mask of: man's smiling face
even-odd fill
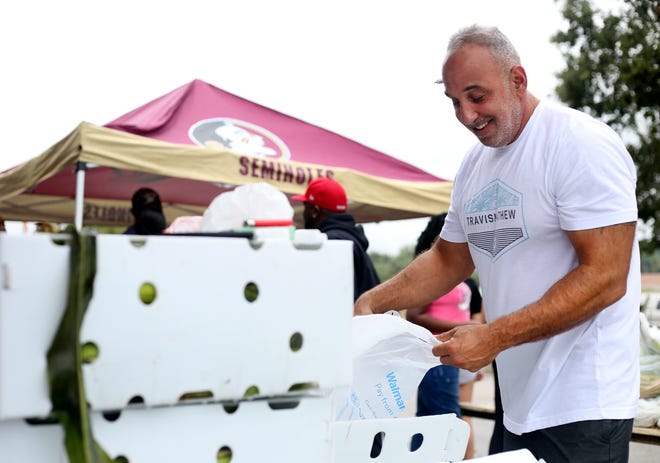
[[[522,130],[523,108],[511,71],[503,69],[502,65],[496,61],[486,47],[472,44],[463,46],[446,61],[443,67],[443,82],[445,86],[445,93],[452,101],[457,119],[476,136],[482,144],[492,147],[504,146],[514,141]]]

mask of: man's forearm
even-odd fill
[[[633,232],[624,228],[627,224],[614,226],[579,234],[580,238],[575,240],[577,234],[573,235],[574,242],[579,250],[581,264],[552,286],[538,301],[492,323],[490,328],[498,344],[504,349],[511,346],[547,338],[568,330],[586,321],[625,295]],[[594,249],[593,241],[602,241],[601,246],[609,249]],[[612,239],[602,238],[603,233],[612,234]],[[581,245],[588,241],[588,249],[582,250]]]
[[[356,303],[355,314],[383,313],[389,310],[399,310],[426,305],[440,296],[446,293],[470,275],[474,268],[466,244],[446,244],[449,250],[440,251],[436,246],[419,256],[399,273],[390,279],[363,294]]]
[[[356,303],[356,314],[362,306],[367,306],[369,310],[363,313],[383,313],[389,310],[401,310],[426,304],[438,297],[440,285],[434,271],[430,269],[427,262],[423,262],[424,255],[422,255],[393,277],[368,291],[361,296]]]
[[[519,344],[545,339],[568,330],[582,323],[596,315],[603,309],[615,301],[601,296],[606,292],[603,282],[591,270],[578,267],[557,283],[538,301],[525,307],[520,310],[492,322],[490,328],[500,351]]]

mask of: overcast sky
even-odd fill
[[[435,80],[440,77],[442,61],[449,36],[460,28],[475,23],[498,26],[516,44],[529,78],[531,91],[542,98],[552,94],[562,62],[559,50],[548,39],[565,25],[555,0],[474,0],[469,2],[445,0],[337,0],[333,1],[293,0],[189,0],[185,1],[119,0],[105,1],[85,0],[1,2],[0,11],[0,56],[3,70],[0,74],[0,121],[3,134],[0,172],[39,154],[84,121],[101,125],[196,78],[255,102],[338,133],[445,178],[452,179],[466,150],[477,140],[454,119],[452,106]],[[403,245],[414,243],[427,219],[367,225],[367,233],[374,251],[394,253]]]

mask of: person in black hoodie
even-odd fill
[[[369,243],[362,226],[356,224],[354,217],[348,213],[347,198],[345,191],[342,185],[333,179],[327,178],[318,178],[310,182],[304,195],[295,195],[290,199],[304,202],[303,220],[305,229],[317,229],[326,234],[329,240],[353,240],[354,288],[354,301],[364,292],[379,284],[380,280],[370,258],[367,253]]]

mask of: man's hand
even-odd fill
[[[433,348],[432,353],[439,357],[442,364],[454,366],[475,372],[491,363],[499,352],[497,344],[491,335],[491,331],[488,324],[475,324],[471,325],[462,325],[436,336],[441,343]]]
[[[358,299],[355,303],[354,308],[354,315],[370,315],[376,313],[373,308],[369,302],[369,299],[365,293],[360,297]]]

